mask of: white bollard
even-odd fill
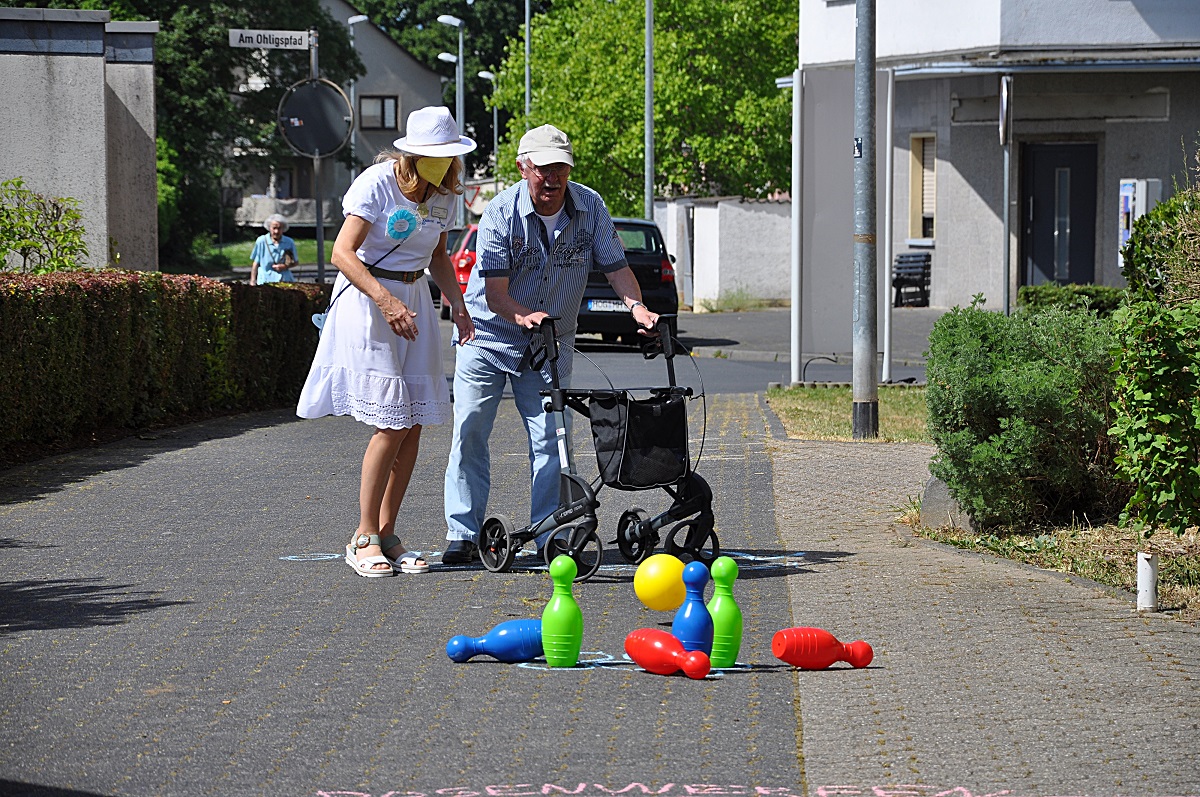
[[[1158,555],[1140,551],[1137,555],[1137,611],[1158,611],[1157,587],[1158,571]]]

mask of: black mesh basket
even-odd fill
[[[647,399],[633,399],[627,391],[595,391],[589,398],[589,412],[598,465],[603,483],[616,489],[637,490],[674,485],[683,479],[689,471],[688,436],[685,398],[680,396],[653,396]]]

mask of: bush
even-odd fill
[[[1120,521],[1150,535],[1158,527],[1182,534],[1189,527],[1200,523],[1200,300],[1165,308],[1156,301],[1133,302],[1114,317],[1118,345],[1115,349],[1116,388],[1114,406],[1118,412],[1111,432],[1123,445],[1116,461],[1119,476],[1130,484],[1133,492]]]
[[[1108,322],[1089,313],[1052,308],[1039,312],[1021,311],[1010,317],[980,309],[978,297],[969,309],[955,308],[936,322],[929,339],[927,403],[931,436],[938,449],[930,468],[933,475],[946,482],[952,494],[977,523],[985,526],[1056,522],[1085,514],[1095,520],[1116,515],[1129,492],[1114,479],[1114,446],[1106,431],[1112,426],[1112,335]]]
[[[1125,288],[1089,284],[1081,285],[1074,284],[1062,285],[1050,283],[1036,286],[1021,286],[1018,292],[1017,306],[1033,311],[1038,311],[1053,307],[1069,310],[1090,310],[1100,317],[1109,317],[1123,302],[1128,292]]]
[[[202,277],[104,270],[40,275],[0,274],[0,397],[7,423],[0,425],[0,449],[9,460],[89,439],[93,434],[177,422],[231,410],[275,408],[294,401],[306,375],[319,337],[310,316],[326,308],[329,288],[315,285],[233,287]]]
[[[0,182],[0,268],[4,268],[10,259],[17,260],[16,271],[38,274],[81,268],[88,255],[81,216],[76,199],[49,197],[26,188],[20,177]]]

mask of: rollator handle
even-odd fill
[[[530,351],[530,366],[535,369],[540,369],[547,359],[552,363],[557,361],[559,355],[554,322],[561,319],[555,316],[548,316],[538,324],[533,325],[531,331],[534,336],[531,342]]]

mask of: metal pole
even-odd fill
[[[493,178],[496,179],[498,168],[498,110],[497,106],[493,103]]]
[[[875,0],[856,0],[856,54],[855,77],[854,246],[853,349],[852,378],[852,438],[865,439],[878,437],[877,337],[876,166],[875,105],[876,101],[875,24]]]
[[[883,221],[884,227],[883,256],[885,271],[884,290],[886,295],[890,289],[893,265],[893,204],[894,184],[893,141],[895,85],[895,69],[888,69],[885,140],[884,207]],[[883,360],[881,382],[886,385],[892,381],[892,324],[893,304],[890,299],[884,303]]]
[[[458,26],[458,57],[456,67],[456,120],[461,135],[465,134],[464,99],[464,36],[463,32],[464,24],[460,22]],[[460,197],[457,202],[456,221],[456,226],[462,229],[465,225],[465,197]],[[462,156],[465,163],[466,156]]]
[[[791,244],[791,280],[790,381],[793,385],[800,382],[802,370],[802,255],[803,231],[803,192],[804,188],[802,169],[803,160],[802,137],[803,92],[803,70],[799,65],[793,74],[792,95],[792,117]]]
[[[313,157],[313,190],[316,214],[315,227],[317,250],[317,273],[316,280],[318,284],[323,284],[325,275],[324,227],[323,220],[323,207],[320,162],[320,155]],[[315,80],[319,78],[318,34],[314,28],[309,28],[310,52],[310,79]]]
[[[1012,75],[1003,75],[1001,79],[1000,137],[1003,148],[1003,200],[1002,225],[1004,259],[1002,273],[1002,299],[1003,309],[1006,316],[1010,314],[1011,248],[1010,234],[1011,198],[1011,127]]]
[[[530,129],[531,99],[531,67],[530,63],[531,53],[530,33],[531,17],[530,0],[525,0],[524,58],[525,68],[525,91],[524,104],[525,126],[526,130]]]
[[[654,180],[653,82],[654,78],[653,49],[653,0],[645,0],[645,68],[644,126],[645,130],[644,147],[644,215],[647,220],[653,221]]]
[[[350,96],[352,127],[350,142],[351,178],[352,180],[358,176],[358,164],[355,155],[355,140],[357,133],[357,117],[356,92],[356,79],[352,78],[350,84]],[[356,51],[355,38],[355,28],[354,24],[350,24],[349,29],[352,51]]]

